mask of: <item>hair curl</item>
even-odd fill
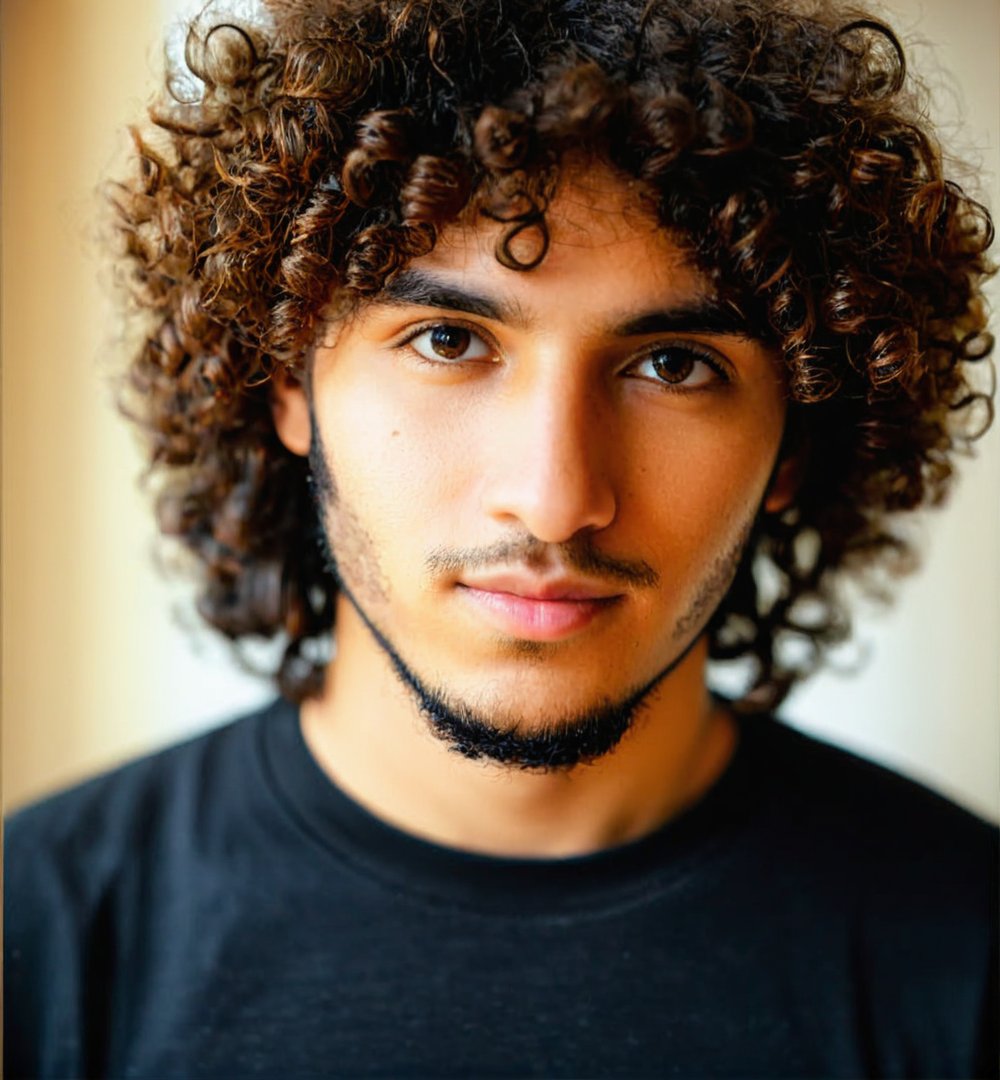
[[[966,419],[974,402],[986,402],[968,372],[992,352],[981,294],[993,228],[988,213],[943,174],[941,153],[919,113],[897,37],[881,22],[822,3],[770,0],[270,0],[259,24],[212,23],[210,8],[191,26],[184,58],[201,91],[186,101],[174,85],[150,114],[160,136],[134,134],[138,169],[113,191],[132,295],[143,317],[143,338],[129,369],[127,407],[148,438],[161,529],[193,551],[204,575],[198,610],[229,638],[285,635],[277,683],[294,700],[316,690],[322,669],[308,645],[331,631],[336,588],[319,554],[307,463],[280,445],[271,421],[267,381],[279,366],[299,373],[331,299],[346,313],[410,260],[431,250],[442,227],[468,206],[505,225],[495,255],[504,266],[528,270],[544,258],[548,243],[545,214],[565,154],[585,150],[641,183],[661,221],[679,234],[721,295],[744,312],[750,332],[774,346],[787,366],[791,400],[786,445],[804,464],[797,498],[785,512],[762,515],[731,591],[708,627],[713,658],[752,657],[756,675],[742,707],[771,708],[847,631],[847,616],[834,588],[839,574],[884,564],[908,550],[892,527],[895,513],[941,501],[957,456],[976,435]],[[781,644],[792,637],[808,644],[807,654],[790,660]]]

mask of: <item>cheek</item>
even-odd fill
[[[729,524],[743,524],[749,515],[755,514],[763,498],[780,441],[781,417],[770,410],[759,413],[745,408],[688,423],[671,425],[669,429],[646,428],[640,444],[631,446],[627,452],[642,468],[631,471],[633,491],[649,505],[657,508],[679,534],[710,533]]]
[[[338,507],[343,509],[343,528],[363,529],[382,553],[383,562],[391,559],[395,548],[419,557],[429,524],[440,520],[461,481],[454,475],[469,456],[454,450],[460,438],[439,409],[429,410],[399,394],[389,394],[373,379],[368,386],[353,387],[349,393],[340,393],[333,379],[317,398],[316,406],[327,458],[340,496]]]

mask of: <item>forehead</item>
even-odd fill
[[[683,243],[656,219],[647,196],[639,183],[619,176],[604,167],[564,171],[544,216],[550,242],[544,260],[531,270],[512,270],[502,265],[496,258],[497,244],[512,225],[487,219],[474,207],[443,230],[433,251],[412,261],[410,266],[441,278],[502,291],[534,315],[540,306],[551,314],[555,307],[587,308],[595,314],[606,307],[639,307],[666,299],[689,300],[713,295],[708,279],[694,266]],[[511,251],[519,261],[529,261],[539,248],[540,236],[536,229],[528,228],[511,242]]]

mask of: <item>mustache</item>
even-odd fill
[[[521,538],[501,540],[482,547],[464,548],[438,547],[425,558],[425,570],[432,576],[453,575],[463,572],[517,565],[538,571],[544,571],[556,565],[570,568],[589,577],[640,588],[655,588],[661,579],[656,570],[645,561],[617,558],[600,551],[586,535],[560,544],[550,544],[529,536]]]

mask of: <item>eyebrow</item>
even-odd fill
[[[500,322],[516,324],[525,322],[523,315],[518,308],[487,296],[441,282],[429,275],[415,269],[406,269],[395,275],[373,298],[373,303],[397,306],[414,305],[459,311]]]
[[[649,312],[630,317],[613,329],[616,335],[626,337],[670,333],[691,333],[733,336],[754,339],[755,335],[751,333],[749,321],[734,305],[725,304],[711,297],[699,297],[666,310]]]
[[[528,321],[519,306],[461,287],[449,285],[417,269],[406,269],[397,274],[372,299],[372,303],[399,306],[414,305],[462,312],[500,322],[523,327]],[[627,316],[609,331],[616,337],[634,337],[670,333],[697,333],[709,335],[736,336],[752,340],[756,337],[750,330],[749,320],[733,305],[722,302],[712,297],[696,297],[667,309],[649,311]]]

